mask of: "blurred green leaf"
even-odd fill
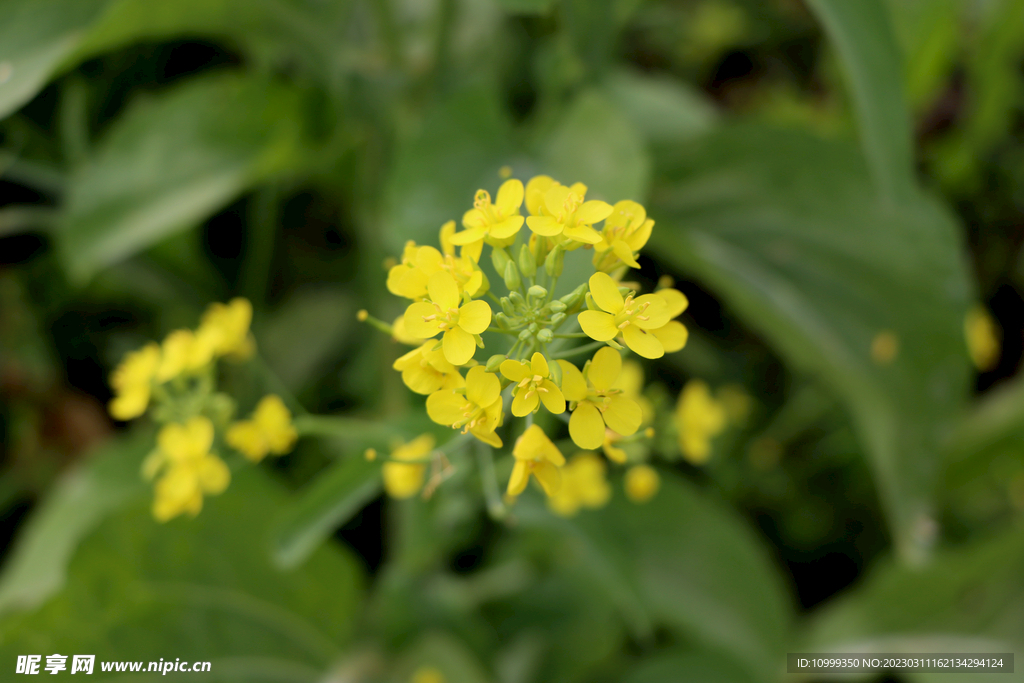
[[[916,186],[910,118],[904,100],[901,55],[885,8],[881,0],[808,0],[807,5],[818,17],[834,43],[844,68],[859,121],[861,144],[879,192],[883,197],[898,202],[913,201]]]
[[[542,170],[564,184],[580,181],[589,187],[587,198],[601,199],[613,203],[624,198],[642,202],[646,199],[650,178],[650,162],[645,145],[628,118],[618,111],[612,103],[597,90],[582,93],[568,109],[556,128],[540,147],[538,153]]]
[[[76,171],[72,179],[64,220],[58,233],[61,256],[71,275],[82,281],[100,269],[149,246],[173,232],[184,229],[207,217],[253,184],[298,167],[304,157],[301,143],[303,114],[298,93],[288,87],[261,79],[232,75],[217,75],[198,78],[158,96],[136,102],[97,146],[95,156]]]
[[[507,12],[515,14],[544,14],[550,11],[551,7],[554,3],[554,0],[497,0],[497,4]]]
[[[905,558],[922,559],[934,532],[932,503],[938,476],[937,454],[941,431],[948,428],[966,396],[969,369],[962,327],[971,289],[953,220],[939,205],[923,197],[896,207],[879,200],[864,164],[852,148],[821,141],[799,132],[745,126],[718,130],[694,144],[680,149],[676,166],[666,172],[676,182],[661,189],[649,213],[659,222],[650,244],[663,259],[701,278],[775,345],[795,367],[817,373],[840,395],[853,415],[863,445],[868,452],[897,546]]]
[[[680,652],[661,654],[642,660],[622,679],[621,683],[676,683],[680,681],[699,681],[703,683],[744,683],[754,680],[733,662],[716,654],[707,652]],[[766,661],[764,669],[771,669],[770,664]]]
[[[260,351],[280,380],[293,391],[299,391],[310,381],[318,378],[325,364],[337,355],[340,343],[355,323],[355,315],[350,297],[339,289],[321,289],[296,292],[276,310],[259,332]]]
[[[640,612],[639,618],[674,629],[706,647],[723,651],[759,681],[771,678],[764,662],[775,661],[784,650],[791,616],[785,587],[759,541],[733,512],[678,477],[664,475],[661,490],[651,502],[639,506],[617,494],[607,507],[565,521],[545,511],[520,511],[522,526],[547,528],[559,534],[558,554],[574,554],[580,569],[596,576],[620,608]],[[624,614],[635,623],[639,616]]]
[[[413,680],[417,671],[423,669],[434,670],[440,673],[445,683],[487,683],[492,680],[483,667],[473,654],[463,643],[448,634],[437,632],[426,634],[402,654],[389,680],[395,683],[406,683]]]
[[[644,75],[626,69],[614,71],[604,82],[604,90],[608,98],[631,122],[635,130],[645,137],[655,153],[662,143],[678,143],[708,131],[716,123],[717,113],[713,105],[698,91],[679,80],[665,77]]]
[[[288,505],[282,510],[275,523],[273,535],[273,557],[278,566],[292,568],[304,562],[332,533],[381,492],[380,463],[370,462],[353,449],[352,453],[320,475]]]
[[[922,110],[930,106],[944,84],[956,62],[960,38],[959,25],[961,3],[956,0],[888,0],[887,4],[904,57],[906,88],[908,100],[915,109]]]
[[[5,560],[0,582],[0,614],[34,609],[63,587],[67,579],[68,565],[80,542],[108,515],[144,492],[145,488],[139,474],[142,459],[153,447],[153,434],[148,431],[140,431],[132,436],[112,441],[93,452],[87,462],[64,475],[34,511],[18,534],[13,550]]]
[[[236,473],[226,493],[206,499],[202,513],[195,519],[179,518],[163,525],[151,519],[148,500],[106,520],[81,546],[70,565],[66,589],[35,613],[7,618],[0,626],[0,656],[7,661],[24,652],[94,653],[98,660],[155,661],[170,656],[209,661],[219,681],[317,681],[352,634],[361,590],[360,570],[352,556],[340,547],[321,548],[302,569],[285,574],[271,567],[264,543],[268,523],[283,503],[282,491],[254,467]]]
[[[979,457],[1008,442],[1024,437],[1024,378],[1019,377],[1011,382],[1002,385],[985,394],[965,417],[958,422],[954,431],[949,435],[945,449],[948,459],[954,462]]]

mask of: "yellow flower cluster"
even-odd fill
[[[222,493],[230,482],[230,470],[215,450],[218,427],[224,429],[224,442],[255,463],[269,454],[284,454],[291,450],[298,436],[291,419],[291,413],[278,396],[269,394],[261,399],[250,419],[229,423],[235,404],[230,397],[215,391],[215,367],[217,359],[245,360],[253,355],[255,346],[250,330],[252,307],[246,299],[236,298],[227,304],[213,303],[205,312],[197,330],[182,329],[170,332],[161,344],[150,343],[128,354],[111,375],[110,383],[115,395],[109,406],[110,414],[121,421],[143,416],[154,402],[153,417],[163,425],[158,432],[156,448],[143,463],[143,476],[148,480],[155,480],[153,514],[161,522],[185,513],[196,515],[201,510],[204,496]]]
[[[440,228],[439,248],[407,242],[399,261],[388,270],[387,289],[409,301],[402,316],[390,326],[361,311],[358,318],[415,347],[396,360],[393,365],[411,391],[426,396],[426,412],[434,422],[460,431],[493,448],[503,448],[502,427],[511,421],[522,425],[511,449],[513,465],[507,488],[508,497],[521,495],[532,476],[550,498],[554,509],[566,514],[605,503],[609,495],[604,460],[590,453],[567,462],[551,437],[559,419],[567,423],[568,438],[578,447],[589,451],[602,448],[609,459],[621,464],[630,460],[622,445],[651,435],[651,430],[641,431],[645,418],[633,364],[623,375],[623,347],[651,360],[684,347],[688,330],[676,319],[689,304],[683,293],[667,287],[643,295],[621,281],[624,274],[641,265],[637,258],[651,236],[654,222],[639,203],[628,199],[613,204],[587,197],[588,188],[580,182],[567,186],[543,174],[525,184],[514,178],[502,183],[493,200],[488,190],[478,190],[458,229],[452,220]],[[384,487],[393,497],[408,497],[420,491],[435,441],[425,436],[394,451],[383,467]],[[556,297],[559,279],[572,252],[593,250],[582,266],[593,268],[588,279],[560,287],[569,293]],[[481,265],[485,245],[490,247],[491,279]],[[486,360],[475,358],[483,347],[497,348]],[[589,351],[593,353],[581,366],[569,360]],[[492,290],[498,280],[506,286],[504,296]]]

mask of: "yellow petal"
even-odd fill
[[[484,367],[478,365],[469,370],[466,377],[466,395],[467,399],[478,406],[485,407],[492,405],[499,398],[501,389],[500,382],[496,375],[487,372]]]
[[[582,401],[577,407],[570,418],[569,429],[570,435],[575,444],[583,449],[592,450],[601,446],[604,439],[605,426],[600,413],[596,407],[588,401]]]
[[[621,354],[616,350],[609,347],[604,347],[596,352],[590,365],[586,375],[587,380],[599,391],[607,391],[613,387],[619,376],[622,366]]]
[[[683,324],[677,321],[671,321],[662,328],[648,331],[654,335],[662,344],[666,353],[678,351],[684,347],[688,339],[688,330]]]
[[[608,341],[614,338],[619,332],[615,324],[614,318],[611,314],[600,311],[587,310],[582,312],[578,316],[578,321],[582,330],[590,337],[598,341]]]
[[[591,200],[583,203],[576,211],[575,216],[577,223],[581,223],[589,225],[605,219],[612,214],[613,207],[605,202],[597,200]]]
[[[507,489],[508,496],[518,496],[524,491],[528,481],[529,475],[528,464],[524,461],[516,461],[511,474]]]
[[[511,216],[494,225],[490,229],[490,234],[493,238],[500,239],[507,239],[517,234],[521,228],[525,219],[521,216]]]
[[[462,365],[468,362],[474,355],[476,348],[476,342],[473,336],[460,327],[456,327],[445,331],[443,338],[443,352],[446,360],[454,365]]]
[[[468,404],[464,396],[451,390],[440,390],[429,395],[426,401],[426,407],[429,418],[436,423],[449,427],[464,419],[464,410]]]
[[[623,299],[618,289],[618,284],[608,275],[602,272],[598,272],[591,276],[589,280],[589,289],[595,303],[603,310],[614,315],[620,312],[623,308]]]
[[[561,486],[562,480],[561,474],[558,467],[547,461],[533,465],[533,473],[542,487],[546,495],[550,497],[556,494]]]
[[[542,214],[544,198],[547,190],[556,182],[548,176],[542,175],[532,178],[527,184],[525,190],[525,199],[529,213],[535,216]]]
[[[553,218],[549,216],[531,216],[526,219],[526,223],[532,232],[542,236],[550,237],[558,235],[562,233],[564,225]]]
[[[392,497],[402,499],[414,496],[422,487],[427,466],[423,464],[410,464],[391,462],[385,462],[382,468],[382,474],[385,491]]]
[[[605,454],[608,459],[621,464],[627,462],[627,454],[623,449],[616,446],[614,444],[609,438],[606,438],[603,443],[602,447]]]
[[[442,310],[446,311],[449,309],[458,308],[459,302],[459,293],[457,284],[453,277],[446,271],[440,271],[430,276],[428,283],[428,293],[431,300],[440,306]]]
[[[539,352],[535,352],[531,358],[530,368],[533,374],[542,377],[548,377],[549,373],[549,370],[547,362],[543,354]]]
[[[494,448],[501,448],[503,443],[499,436],[492,431],[488,431],[478,428],[472,428],[469,433],[484,443]]]
[[[458,326],[470,334],[479,334],[485,331],[491,322],[492,312],[487,302],[480,300],[476,300],[468,303],[459,309],[459,319]]]
[[[541,384],[541,388],[547,390],[543,392],[539,392],[540,398],[547,410],[553,414],[562,414],[565,410],[565,400],[563,394],[555,384],[550,380],[544,380]]]
[[[511,411],[514,416],[522,417],[533,412],[539,407],[540,399],[537,391],[528,391],[526,387],[520,387],[517,391],[513,399],[511,407]]]
[[[670,319],[675,318],[688,308],[688,298],[681,292],[672,288],[665,288],[655,292],[655,294],[664,300],[668,308],[668,314]]]
[[[121,391],[108,405],[108,410],[113,418],[123,421],[131,420],[144,414],[148,406],[151,392],[148,382],[145,384],[135,385],[126,390]]]
[[[224,462],[215,456],[210,455],[206,457],[200,462],[197,473],[199,483],[203,491],[207,494],[215,495],[223,492],[229,484],[230,480],[230,471]]]
[[[500,364],[499,369],[502,375],[513,382],[519,382],[530,375],[531,370],[530,366],[523,362],[511,359],[507,359]]]
[[[232,423],[225,435],[225,440],[227,444],[244,455],[249,461],[258,462],[264,458],[269,451],[269,445],[262,432],[254,422],[247,420]]]
[[[635,260],[632,249],[624,240],[616,240],[611,244],[612,250],[619,259],[631,267],[636,268],[640,267],[639,263]]]
[[[661,342],[654,334],[646,332],[635,325],[630,325],[622,330],[623,339],[625,343],[632,351],[645,358],[652,359],[661,358],[665,352],[664,346]]]
[[[432,304],[424,302],[417,302],[412,304],[406,309],[403,319],[406,331],[410,335],[415,338],[429,338],[435,336],[440,330],[438,321],[436,317],[438,313],[436,308]]]
[[[562,371],[562,379],[561,386],[562,392],[566,399],[570,401],[581,401],[586,398],[588,391],[586,381],[581,372],[576,366],[564,360],[557,361]]]
[[[600,243],[602,239],[600,234],[588,225],[582,224],[578,224],[573,226],[564,228],[562,235],[571,239],[585,244],[594,245]]]
[[[477,227],[471,227],[463,231],[454,233],[450,238],[452,245],[462,246],[471,244],[482,241],[487,232],[485,227],[479,226]],[[464,225],[467,220],[464,217]]]
[[[408,442],[394,449],[391,454],[391,459],[400,461],[411,462],[419,461],[428,459],[435,445],[435,438],[430,434],[423,434]]]
[[[442,246],[442,250],[445,255],[455,255],[455,244],[451,241],[453,236],[456,232],[456,226],[455,221],[450,220],[443,224],[439,232],[439,241]]]
[[[608,427],[620,435],[629,436],[635,433],[641,424],[643,416],[642,409],[635,401],[621,395],[612,396],[603,414],[604,420]]]
[[[668,323],[671,318],[669,314],[669,308],[664,298],[656,294],[648,294],[640,296],[636,299],[635,304],[644,307],[644,312],[643,316],[646,320],[641,319],[638,317],[634,319],[634,324],[642,329],[647,330],[659,328]]]
[[[189,443],[189,448],[192,455],[197,457],[207,453],[212,446],[214,435],[214,427],[212,422],[208,418],[201,416],[196,416],[189,419],[185,424],[185,428]]]
[[[496,207],[504,216],[509,216],[518,211],[523,202],[525,193],[522,182],[517,179],[509,179],[502,184],[498,191],[495,202]]]
[[[660,478],[656,470],[646,465],[638,465],[629,469],[625,476],[625,489],[627,497],[635,503],[644,503],[651,499],[657,492],[660,486]]]

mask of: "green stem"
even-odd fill
[[[507,513],[507,509],[502,501],[497,481],[497,477],[493,459],[492,448],[478,441],[476,451],[481,478],[487,503],[488,512],[492,519],[499,520],[504,519]]]
[[[565,334],[553,334],[554,338],[564,339],[577,338],[590,338],[586,333],[567,333]]]
[[[393,426],[382,422],[374,422],[364,419],[325,415],[305,414],[294,418],[293,425],[300,436],[323,437],[339,438],[364,441],[384,441],[397,435]]]
[[[596,341],[596,342],[572,349],[561,354],[553,357],[555,359],[563,359],[590,352],[606,345],[606,342]]]

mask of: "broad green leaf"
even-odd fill
[[[655,153],[661,144],[681,142],[706,132],[715,124],[717,116],[714,106],[699,92],[678,79],[644,75],[627,70],[620,70],[612,73],[604,82],[604,93],[631,122],[635,130],[645,137]]]
[[[543,141],[538,151],[541,170],[565,184],[581,181],[588,186],[587,198],[601,199],[612,203],[624,199],[643,202],[647,194],[650,178],[650,161],[642,140],[627,117],[619,112],[616,107],[597,90],[582,93],[570,107],[551,135]]]
[[[95,529],[105,517],[140,495],[145,490],[138,471],[143,458],[153,447],[153,434],[147,430],[129,437],[115,440],[92,453],[90,460],[64,475],[35,510],[18,533],[13,550],[6,559],[0,581],[0,615],[36,608],[65,585],[67,578],[67,567],[81,540]]]
[[[707,652],[671,652],[658,655],[642,660],[623,677],[621,683],[676,683],[680,681],[699,681],[703,683],[747,683],[753,679],[732,661],[719,655]],[[766,662],[764,668],[769,671],[772,667],[771,663]]]
[[[341,526],[381,492],[380,463],[369,462],[358,453],[354,452],[322,473],[288,505],[284,508],[275,523],[273,535],[273,558],[279,566],[287,568],[295,567],[302,563]]]
[[[919,111],[930,107],[944,84],[956,62],[960,38],[960,15],[961,3],[956,0],[888,0],[886,4],[892,19],[892,25],[901,46],[904,58],[907,97],[912,106]]]
[[[922,197],[895,207],[879,199],[866,168],[855,150],[844,145],[824,142],[798,132],[743,126],[719,129],[694,144],[678,150],[676,167],[665,170],[670,182],[658,192],[649,213],[658,222],[648,250],[681,270],[698,276],[775,346],[795,368],[813,372],[831,386],[850,410],[862,444],[870,458],[896,544],[904,558],[922,560],[934,530],[932,503],[938,477],[939,434],[952,422],[966,395],[969,370],[962,325],[970,296],[970,281],[962,260],[955,223],[939,205]]]
[[[602,510],[582,513],[570,521],[562,520],[545,511],[517,510],[522,526],[529,528],[542,527],[559,534],[559,555],[574,559],[580,570],[596,576],[622,611],[631,610],[640,614],[624,614],[635,626],[639,618],[677,631],[704,647],[719,650],[735,661],[757,681],[771,677],[764,664],[782,657],[791,618],[789,600],[780,578],[757,538],[731,511],[678,477],[665,476],[659,494],[646,505],[636,505],[619,494]]]
[[[95,156],[77,170],[71,181],[65,214],[58,233],[61,257],[72,276],[80,280],[91,277],[97,270],[150,246],[165,236],[201,221],[255,183],[295,168],[302,160],[302,111],[299,95],[291,88],[265,80],[235,75],[206,76],[174,88],[165,93],[136,102],[97,145]]]
[[[912,201],[916,185],[910,119],[903,94],[901,57],[883,0],[808,0],[807,6],[817,15],[835,46],[845,71],[860,126],[861,144],[879,192],[887,199],[897,202]]]
[[[0,624],[0,658],[7,662],[24,653],[89,653],[97,655],[96,674],[103,660],[157,661],[168,656],[210,661],[218,681],[318,681],[352,635],[359,604],[361,575],[355,559],[340,547],[321,548],[302,569],[286,573],[271,567],[264,544],[268,524],[283,503],[283,491],[256,468],[249,466],[236,473],[226,493],[206,499],[201,515],[160,524],[151,519],[148,499],[108,519],[81,545],[68,570],[69,579],[63,591],[34,613],[9,617]],[[143,675],[137,680],[160,680]]]

